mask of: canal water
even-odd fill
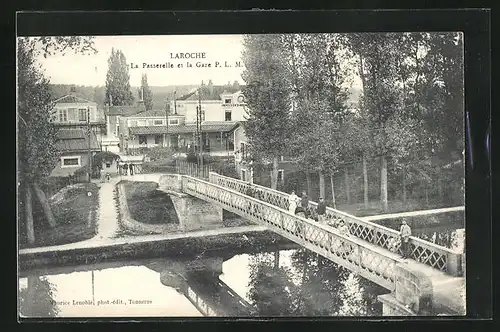
[[[376,297],[389,292],[381,287],[320,256],[305,249],[289,249],[270,252],[234,254],[223,252],[207,257],[200,257],[187,260],[155,259],[113,262],[96,265],[79,266],[28,271],[21,274],[19,280],[19,302],[21,315],[25,317],[176,317],[232,316],[381,316],[382,308]]]

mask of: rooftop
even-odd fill
[[[70,94],[68,94],[53,101],[56,103],[96,103],[93,101],[87,100],[83,98]]]
[[[214,121],[212,122],[208,122],[202,123],[202,132],[226,132],[230,131],[240,123],[236,122],[218,122]],[[136,127],[129,127],[130,133],[134,135],[149,134],[160,134],[167,133],[167,126],[140,126]],[[193,124],[177,125],[168,126],[168,133],[172,134],[191,133],[196,132],[196,123],[191,123]]]
[[[150,111],[146,111],[131,115],[127,116],[131,118],[148,117],[165,117],[166,114],[164,110],[148,110]]]
[[[105,107],[105,114],[109,116],[130,116],[139,113],[144,112],[145,110],[143,105],[132,105],[128,106],[109,106]]]
[[[58,139],[56,143],[56,146],[59,151],[64,152],[84,151],[88,150],[88,137],[86,134],[86,130],[78,128],[76,129],[59,129],[57,135]],[[90,143],[92,151],[100,150],[96,135],[92,130],[91,135]]]

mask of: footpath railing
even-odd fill
[[[321,255],[358,273],[364,277],[392,291],[395,286],[395,266],[402,261],[393,254],[388,253],[353,236],[340,234],[335,228],[317,223],[292,214],[280,207],[249,196],[243,193],[217,184],[186,176],[182,176],[182,188],[183,192],[192,196],[217,204],[227,210],[269,227],[275,232]]]
[[[370,243],[400,254],[401,251],[398,231],[362,219],[332,208],[327,207],[326,212],[326,217],[334,222],[341,220],[347,223],[350,233],[356,237]],[[432,243],[413,236],[410,239],[410,244],[411,258],[419,262],[427,265],[454,276],[463,276],[462,259],[462,253]],[[262,201],[285,210],[289,209],[288,194],[269,188],[239,180],[223,176],[212,171],[209,175],[209,181],[219,186],[253,197],[258,200]],[[308,206],[315,210],[318,203],[310,201]]]

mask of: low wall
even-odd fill
[[[370,220],[370,221],[383,226],[388,227],[395,229],[400,229],[402,219],[404,218],[412,228],[420,228],[443,225],[452,225],[458,228],[464,228],[465,222],[465,216],[464,211],[452,211],[450,212],[444,212],[433,214],[425,214],[418,216],[411,216],[399,217],[397,216],[384,219],[379,218],[372,220],[365,217],[361,219]]]
[[[201,253],[207,256],[218,254],[222,251],[228,251],[232,252],[253,250],[257,252],[274,245],[291,245],[291,242],[270,231],[249,231],[221,234],[216,234],[197,236],[187,233],[182,237],[150,240],[146,239],[135,242],[122,241],[118,243],[99,246],[75,248],[53,251],[42,251],[19,253],[19,269],[23,271],[45,267],[52,267],[103,263],[109,261],[126,259],[135,260],[143,258],[162,258],[169,257],[178,259],[182,256],[184,258],[193,257]]]
[[[122,183],[118,183],[116,186],[116,190],[119,207],[120,222],[126,229],[143,233],[148,234],[161,234],[165,232],[171,232],[179,229],[179,224],[164,224],[152,225],[139,222],[131,217],[126,197],[125,189]]]

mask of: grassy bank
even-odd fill
[[[83,183],[70,186],[64,188],[49,199],[53,214],[57,224],[55,228],[50,227],[45,219],[42,209],[38,202],[34,201],[34,206],[33,215],[34,219],[35,241],[34,245],[28,245],[25,236],[21,236],[20,243],[20,248],[38,247],[64,244],[86,240],[92,238],[97,232],[97,220],[98,197],[99,189],[97,185],[93,183]],[[89,191],[92,195],[88,196]]]
[[[127,202],[131,217],[139,222],[149,224],[162,224],[169,223],[178,224],[179,222],[174,206],[168,194],[161,191],[157,190],[158,184],[154,182],[137,182],[123,181]]]

